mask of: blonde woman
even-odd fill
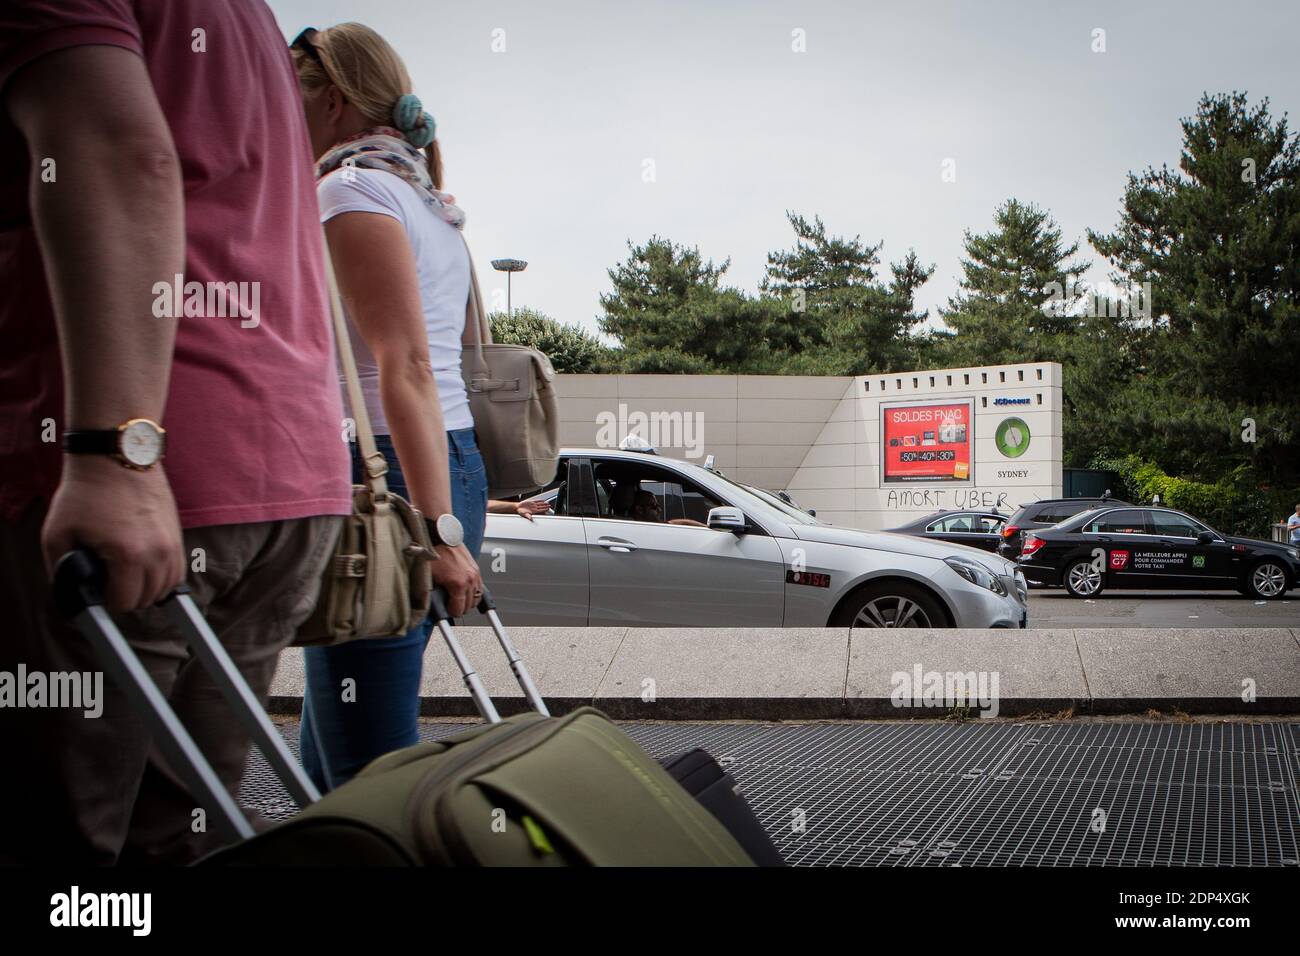
[[[345,310],[366,404],[378,445],[388,462],[388,487],[410,499],[428,519],[440,559],[431,563],[435,580],[448,590],[453,614],[460,615],[478,602],[482,586],[476,559],[482,540],[488,498],[486,478],[459,366],[470,285],[469,256],[459,231],[465,216],[442,189],[442,167],[433,117],[424,110],[401,58],[381,36],[361,24],[347,23],[323,30],[306,29],[291,45],[316,166],[319,209]],[[322,789],[337,787],[379,755],[416,742],[421,660],[432,627],[428,622],[403,637],[307,649],[301,747],[305,766]],[[354,480],[360,480],[361,462],[353,445]]]

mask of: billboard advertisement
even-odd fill
[[[887,483],[908,482],[965,482],[973,480],[973,399],[948,399],[940,402],[881,404],[880,409],[882,435],[881,442],[882,481]]]

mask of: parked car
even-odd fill
[[[1073,597],[1093,598],[1108,588],[1148,590],[1163,589],[1234,590],[1263,601],[1281,597],[1300,580],[1300,552],[1293,546],[1222,534],[1188,514],[1168,508],[1124,506],[1093,509],[1051,528],[1028,532],[1018,563],[1030,582],[1063,585]]]
[[[1027,626],[1027,585],[1012,563],[977,549],[901,535],[833,527],[767,492],[733,481],[717,471],[640,451],[576,449],[562,452],[556,477],[539,496],[549,499],[553,512],[530,520],[513,514],[489,514],[480,565],[506,620],[515,625],[820,626],[1018,628]]]
[[[948,510],[937,512],[892,529],[886,529],[892,533],[908,534],[933,540],[965,545],[996,553],[1002,540],[1002,531],[1008,517],[996,511],[972,511]]]
[[[1088,510],[1107,505],[1125,505],[1129,503],[1108,497],[1108,493],[1100,497],[1091,497],[1044,499],[1022,505],[1007,521],[1001,532],[1002,540],[998,547],[998,553],[1009,560],[1015,561],[1021,552],[1024,531],[1050,527]]]

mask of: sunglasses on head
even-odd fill
[[[300,32],[290,45],[290,50],[299,49],[312,59],[328,75],[327,71],[319,52],[314,45],[312,41],[319,31],[315,28],[306,28]]]

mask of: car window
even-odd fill
[[[1187,517],[1170,512],[1155,511],[1150,513],[1151,520],[1154,534],[1168,536],[1195,537],[1205,530],[1204,526]]]
[[[999,533],[1004,525],[1004,521],[1002,518],[986,515],[979,515],[976,520],[976,530],[982,533]]]
[[[1093,532],[1116,534],[1150,534],[1151,530],[1144,512],[1137,510],[1118,510],[1105,513],[1087,525],[1085,530]]]
[[[635,500],[639,491],[649,492],[658,500],[661,520],[666,522],[686,517],[705,524],[708,511],[720,505],[717,500],[695,485],[661,469],[631,466],[621,460],[594,463],[594,474],[601,518],[626,520],[632,517]]]
[[[536,499],[545,500],[550,503],[553,515],[568,515],[567,477],[568,473],[567,463],[562,462],[557,471],[556,477],[542,489],[520,500]],[[514,497],[508,500],[516,500]]]
[[[682,510],[681,516],[703,523],[707,523],[708,511],[720,505],[715,500],[691,485],[686,485],[679,485]]]
[[[1105,509],[1093,507],[1078,514],[1059,522],[1056,527],[1061,530],[1074,531],[1083,530],[1085,525],[1089,524],[1093,516],[1099,515]]]
[[[975,530],[974,516],[967,514],[954,514],[938,519],[927,526],[926,531],[930,533],[946,533],[969,532]]]

